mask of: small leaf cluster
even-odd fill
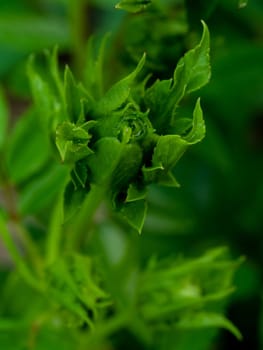
[[[172,344],[179,349],[187,349],[187,340],[191,331],[205,331],[208,335],[209,329],[222,328],[227,329],[241,340],[241,335],[235,326],[222,315],[222,308],[225,299],[233,290],[232,283],[233,275],[243,259],[235,261],[229,259],[227,250],[223,248],[209,250],[200,256],[189,259],[151,259],[145,267],[131,266],[125,260],[116,265],[110,263],[105,267],[94,258],[74,253],[60,258],[47,268],[43,289],[37,293],[26,284],[14,270],[12,277],[6,281],[5,292],[5,301],[13,306],[3,308],[0,320],[0,343],[8,348],[12,345],[22,349],[22,344],[35,349],[41,349],[47,344],[53,348],[58,341],[59,346],[66,340],[68,349],[73,349],[77,346],[81,349],[97,347],[102,349],[104,343],[114,343],[114,337],[125,329],[128,333],[134,333],[143,347],[157,349],[165,349],[163,342],[169,332],[173,335]],[[30,308],[27,304],[30,297]],[[7,337],[2,338],[3,332]]]
[[[216,311],[215,305],[223,299],[233,292],[231,281],[234,272],[243,259],[235,262],[228,260],[226,248],[217,248],[206,252],[203,256],[195,259],[172,262],[168,260],[159,262],[153,259],[150,261],[147,269],[142,275],[140,295],[141,312],[144,319],[151,323],[157,328],[164,329],[172,326],[176,329],[188,329],[216,327],[222,327],[227,329],[240,339],[243,337],[235,326],[221,314]]]
[[[83,324],[92,329],[94,328],[94,324],[99,318],[103,312],[111,303],[109,296],[100,286],[101,283],[98,271],[94,267],[90,257],[77,254],[72,254],[56,261],[54,265],[49,266],[46,272],[47,276],[47,289],[45,293],[50,296],[55,311],[64,318],[64,323],[69,327],[80,328]]]
[[[39,108],[39,116],[47,137],[58,149],[62,163],[68,164],[71,174],[71,180],[66,191],[68,203],[75,197],[82,198],[97,186],[104,189],[104,193],[118,213],[137,230],[141,233],[146,211],[146,187],[150,184],[155,183],[170,186],[179,186],[172,173],[173,168],[189,146],[203,140],[205,128],[199,99],[194,109],[192,120],[183,120],[184,128],[179,132],[174,129],[180,118],[178,111],[179,104],[186,95],[197,90],[208,82],[210,77],[209,48],[209,35],[207,27],[203,22],[203,34],[199,44],[184,55],[176,66],[173,77],[168,80],[157,80],[150,85],[149,78],[139,80],[146,58],[144,54],[134,71],[117,82],[104,93],[102,79],[94,80],[94,74],[98,77],[102,77],[104,42],[97,57],[91,43],[86,68],[86,83],[77,83],[69,68],[65,69],[64,80],[61,80],[57,65],[56,52],[49,57],[52,82],[48,82],[30,66],[30,80],[36,104]]]

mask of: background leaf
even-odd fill
[[[0,150],[5,142],[8,124],[9,115],[6,101],[4,96],[3,91],[0,90]]]
[[[32,111],[20,120],[18,122],[10,137],[7,155],[7,164],[9,173],[11,178],[16,184],[26,180],[46,165],[50,156],[50,149],[42,132],[33,112]]]
[[[121,9],[134,13],[139,12],[143,10],[147,9],[148,6],[151,5],[152,1],[150,0],[122,0],[115,6],[116,8]]]

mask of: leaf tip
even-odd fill
[[[209,47],[210,41],[210,35],[208,27],[205,21],[202,18],[201,23],[203,28],[203,32],[201,40],[201,43],[205,41],[206,40]]]

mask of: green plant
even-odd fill
[[[232,292],[232,276],[242,260],[232,261],[224,248],[211,249],[198,258],[149,258],[140,253],[140,240],[147,209],[147,188],[153,184],[179,187],[172,170],[186,150],[203,139],[205,131],[200,99],[196,100],[192,118],[186,110],[190,99],[189,94],[198,90],[208,82],[210,77],[209,48],[209,33],[204,21],[202,39],[179,60],[173,71],[163,69],[162,40],[167,34],[160,35],[157,50],[149,59],[143,54],[133,71],[131,68],[136,60],[137,41],[116,70],[126,71],[126,76],[115,83],[109,85],[110,75],[105,74],[107,45],[107,36],[97,46],[94,38],[89,41],[82,83],[78,83],[68,66],[61,75],[56,49],[42,57],[31,58],[28,69],[35,105],[18,121],[10,139],[6,135],[7,109],[2,97],[0,142],[3,159],[1,166],[1,176],[6,204],[1,206],[0,227],[1,237],[16,266],[2,276],[5,286],[2,291],[3,301],[0,322],[0,344],[4,347],[43,349],[47,348],[121,348],[128,341],[132,347],[164,349],[204,349],[209,347],[218,327],[226,328],[240,338],[240,333],[223,315],[226,297]],[[121,1],[118,6],[136,11],[147,8],[150,17],[163,15],[162,8],[154,7],[148,2]],[[180,38],[187,30],[184,16],[175,32]],[[185,47],[181,41],[176,50],[176,55]],[[193,345],[190,335],[199,340]],[[149,52],[153,45],[149,42]]]

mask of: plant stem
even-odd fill
[[[33,265],[36,272],[40,276],[42,275],[43,271],[43,261],[39,251],[38,248],[28,232],[21,226],[18,222],[16,227],[18,235],[18,236],[22,243],[25,250],[28,255],[28,257]]]
[[[87,195],[86,199],[85,199],[75,220],[71,223],[68,231],[68,235],[66,243],[66,249],[71,252],[78,244],[82,235],[87,233],[89,225],[94,217],[95,213],[102,202],[104,198],[106,190],[104,186],[100,186],[98,185],[92,184],[90,190]]]
[[[3,185],[2,194],[4,202],[4,206],[10,220],[10,221],[14,226],[15,230],[18,235],[18,237],[22,244],[31,262],[35,269],[40,275],[42,271],[42,261],[37,247],[30,235],[24,228],[21,223],[21,218],[17,210],[16,203],[16,192],[14,187],[8,181],[8,176],[6,172],[6,168],[2,165],[2,170],[0,166],[0,179]]]
[[[73,64],[75,73],[78,78],[81,78],[83,70],[84,62],[85,56],[84,58],[85,50],[87,33],[89,30],[89,19],[87,15],[87,0],[75,0],[70,2],[69,9],[69,13],[71,29],[72,48],[73,54]]]
[[[15,243],[14,242],[10,233],[7,227],[7,223],[2,215],[0,215],[0,234],[7,249],[17,267],[19,272],[26,282],[33,287],[33,288],[39,290],[37,291],[42,291],[42,287],[38,280],[35,278],[23,259],[20,254]]]
[[[108,336],[113,333],[119,329],[128,325],[130,321],[131,317],[130,313],[126,309],[126,311],[119,313],[117,316],[113,317],[107,321],[107,323],[102,324],[99,326],[97,326],[96,330],[87,337],[83,338],[83,346],[85,346],[88,348],[92,347],[98,343],[101,339],[107,339]]]
[[[63,228],[63,193],[61,193],[55,206],[51,220],[49,229],[47,235],[46,256],[46,265],[50,265],[55,262],[56,258],[58,257],[60,249],[62,232]]]

